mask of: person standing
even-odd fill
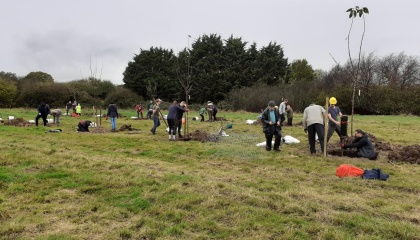
[[[143,111],[142,106],[143,105],[139,104],[137,111],[138,119],[140,116],[142,120],[143,118]]]
[[[66,105],[66,115],[68,116],[69,115],[69,111],[72,107],[72,104],[70,100]]]
[[[151,130],[152,134],[155,134],[156,132],[157,127],[161,126],[159,118],[160,110],[160,105],[162,101],[161,99],[156,99],[155,104],[152,109],[152,113],[151,117],[153,121],[154,124]]]
[[[72,105],[73,114],[76,114],[77,101],[75,100]]]
[[[177,105],[177,101],[174,101],[170,107],[169,108],[169,112],[167,118],[169,128],[168,132],[169,140],[176,140],[176,130],[178,126],[178,118],[180,114],[181,111],[181,113],[185,112],[185,109],[180,106]]]
[[[43,121],[45,127],[47,123],[47,117],[50,112],[49,106],[44,102],[42,102],[38,107],[37,109],[38,113],[35,120],[36,124],[37,127],[38,125],[38,121],[40,117],[41,119],[42,117]]]
[[[204,122],[205,118],[204,119],[204,114],[206,114],[207,116],[206,108],[202,107],[199,111],[199,115],[201,116],[201,121],[199,122]]]
[[[279,106],[279,110],[281,121],[281,126],[283,126],[283,122],[285,121],[286,107],[286,106],[288,102],[287,98],[286,100],[285,98],[283,102],[281,102],[281,104]]]
[[[78,105],[76,107],[76,114],[79,116],[81,116],[82,109],[80,103],[78,103]]]
[[[263,133],[265,134],[266,140],[266,149],[267,151],[271,151],[272,145],[272,140],[273,136],[275,137],[274,146],[274,151],[280,151],[281,131],[281,126],[279,110],[275,107],[275,102],[273,101],[269,101],[268,103],[268,107],[263,111],[261,119],[263,124]]]
[[[213,122],[213,114],[214,106],[212,102],[210,101],[207,102],[207,108],[206,106],[207,113],[209,117],[209,121],[212,122]]]
[[[53,114],[54,123],[58,124],[56,125],[59,126],[60,124],[60,118],[62,114],[62,110],[60,109],[54,109],[52,110],[51,111],[52,116]]]
[[[341,129],[340,123],[338,120],[338,116],[342,117],[342,114],[340,108],[337,106],[336,105],[337,101],[335,97],[333,97],[329,99],[330,106],[328,109],[328,116],[329,120],[328,125],[327,144],[329,141],[335,130],[337,133],[341,141],[341,137],[340,133]]]
[[[214,103],[213,106],[213,121],[216,121],[217,120],[216,115],[218,111],[218,109],[216,105]]]
[[[150,101],[150,103],[148,105],[148,112],[146,118],[151,119],[152,119],[153,109],[154,106],[152,101]]]
[[[135,107],[137,115],[138,120],[139,118],[139,107],[140,107],[139,103],[136,103]]]
[[[109,104],[108,108],[107,117],[108,118],[109,116],[111,123],[111,131],[115,131],[116,129],[116,120],[118,117],[119,116],[117,106],[114,104]]]
[[[315,133],[316,135],[317,133],[321,148],[322,153],[324,150],[324,121],[325,109],[319,105],[311,104],[306,108],[305,108],[302,121],[304,130],[308,135],[308,139],[310,147],[310,151],[311,155],[316,153],[315,144]]]
[[[183,122],[183,113],[188,111],[185,101],[182,101],[179,105],[179,107],[183,110],[178,111],[177,114],[177,121],[176,125],[178,133],[179,138],[183,138],[182,134],[181,134]]]
[[[292,125],[293,119],[293,110],[291,106],[289,105],[291,104],[287,104],[286,108],[287,120],[287,124],[288,126],[292,126],[293,124]]]

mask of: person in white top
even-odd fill
[[[281,121],[281,126],[283,126],[283,122],[285,121],[286,107],[286,106],[288,102],[287,98],[286,100],[285,98],[283,102],[281,102],[281,104],[279,106],[279,110]]]
[[[325,109],[319,105],[311,104],[304,110],[302,122],[304,130],[308,135],[308,138],[310,146],[310,150],[311,154],[315,154],[316,153],[315,144],[315,134],[317,134],[321,146],[321,150],[323,153],[324,147],[324,121]]]

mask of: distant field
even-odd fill
[[[95,121],[94,115],[83,115],[80,119],[62,115],[62,125],[47,127],[40,126],[22,127],[0,125],[0,239],[420,239],[420,165],[388,162],[384,152],[377,161],[330,156],[325,159],[320,156],[310,156],[307,138],[301,126],[284,127],[282,135],[290,135],[300,140],[300,144],[281,146],[281,153],[269,152],[254,145],[265,140],[260,125],[249,125],[244,122],[248,119],[256,119],[258,114],[246,112],[220,112],[218,116],[226,118],[226,122],[204,123],[188,121],[189,132],[197,130],[214,133],[231,122],[234,128],[225,130],[227,135],[218,142],[168,141],[164,121],[155,136],[151,134],[152,120],[132,120],[133,110],[120,110],[124,117],[117,119],[117,127],[127,124],[140,130],[135,132],[112,132],[109,120],[102,119],[102,133],[77,133],[76,129],[79,119]],[[383,141],[394,144],[411,145],[420,143],[420,118],[412,116],[355,116],[354,129],[361,128]],[[391,176],[388,181],[366,180],[358,178],[337,178],[334,170],[344,162],[365,169],[380,168]],[[0,109],[0,118],[7,119],[9,115],[27,120],[35,119],[36,109]],[[45,133],[56,128],[63,129],[62,133]],[[297,114],[293,122],[301,122],[301,115]],[[338,144],[338,138],[335,134],[330,142]],[[199,116],[197,112],[190,112],[187,117]],[[83,113],[93,113],[93,109],[84,109]]]

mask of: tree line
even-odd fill
[[[299,59],[290,63],[284,54],[282,46],[273,41],[259,49],[256,43],[249,44],[242,39],[231,36],[224,40],[218,34],[202,35],[192,43],[191,48],[186,48],[177,53],[161,47],[151,47],[147,50],[142,49],[128,63],[123,75],[124,86],[116,86],[111,82],[91,77],[64,83],[56,83],[48,73],[32,72],[22,78],[8,72],[0,72],[0,107],[36,107],[42,100],[54,105],[63,106],[66,102],[76,100],[90,106],[105,106],[111,102],[123,107],[132,107],[133,103],[157,97],[169,102],[173,100],[184,100],[187,96],[191,104],[202,104],[210,100],[218,104],[220,109],[243,110],[258,112],[264,108],[269,100],[275,100],[278,104],[284,97],[288,99],[295,111],[301,111],[312,102],[323,104],[326,96],[338,98],[340,108],[349,115],[351,111],[352,79],[352,70],[349,62],[342,65],[338,64],[328,71],[314,70],[307,60]],[[359,76],[356,85],[355,114],[413,114],[420,115],[420,62],[418,57],[399,53],[393,53],[383,57],[371,53],[361,55]]]
[[[101,107],[106,106],[110,103],[115,103],[122,107],[130,107],[141,99],[138,95],[127,89],[121,86],[117,86],[110,82],[90,77],[86,79],[75,80],[70,82],[60,83],[54,82],[53,78],[50,74],[42,72],[31,72],[23,77],[16,76],[16,74],[2,71],[0,74],[0,107],[26,107],[35,108],[42,102],[46,102],[53,108],[64,108],[67,102],[72,101],[76,101],[86,106],[94,106]]]

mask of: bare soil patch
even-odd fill
[[[4,125],[7,125],[19,127],[28,127],[33,126],[36,124],[25,120],[22,118],[15,118],[17,119],[7,120],[9,121],[4,121]],[[47,126],[51,126],[51,124],[47,123]],[[41,119],[41,124],[43,124],[42,120]]]
[[[402,146],[397,144],[393,144],[386,142],[378,140],[373,134],[367,133],[373,144],[376,152],[380,155],[379,156],[385,155],[389,161],[401,162],[405,162],[415,164],[420,164],[420,145],[417,144],[408,146]],[[346,151],[342,151],[340,145],[340,141],[334,144],[330,143],[327,145],[327,149],[328,154],[336,156],[348,156],[350,152]],[[354,139],[354,137],[347,137],[344,141],[344,143],[351,143]],[[382,151],[386,154],[381,154]]]
[[[211,134],[203,131],[197,130],[193,131],[195,132],[190,133],[190,137],[192,141],[193,140],[203,142],[217,142],[221,139],[220,138],[219,136],[215,134]]]

